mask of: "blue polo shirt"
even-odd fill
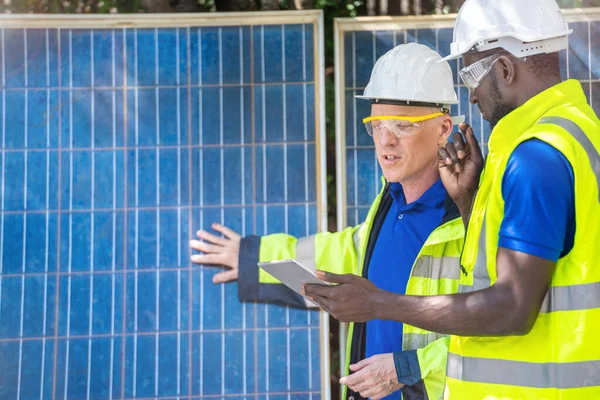
[[[576,227],[575,220],[574,175],[572,167],[564,155],[551,145],[538,139],[530,139],[518,145],[509,158],[502,180],[502,194],[505,202],[503,219],[500,228],[498,246],[554,261],[568,254],[573,247]]]
[[[404,194],[400,183],[392,183],[389,188],[393,201],[384,221],[374,247],[368,270],[368,279],[381,289],[400,294],[405,293],[408,280],[415,260],[420,250],[432,231],[440,225],[444,214],[444,204],[446,197],[446,190],[439,179],[416,201],[406,205]],[[377,354],[397,352],[402,351],[402,334],[403,324],[399,322],[383,320],[374,320],[366,323],[366,358]],[[399,399],[402,392],[398,391],[385,399]]]

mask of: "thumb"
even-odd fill
[[[350,365],[349,367],[351,371],[355,372],[360,370],[367,366],[371,363],[371,358],[366,358],[368,359],[364,359],[359,362],[355,364]]]
[[[236,270],[227,270],[229,271],[222,272],[217,274],[213,276],[213,283],[217,284],[218,283],[224,283],[236,280],[238,279],[238,271]]]

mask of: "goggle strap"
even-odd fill
[[[404,116],[380,116],[368,117],[363,119],[363,123],[367,123],[376,120],[397,120],[413,122],[420,122],[440,116],[444,115],[441,111],[436,113],[430,114],[423,116],[414,117]]]

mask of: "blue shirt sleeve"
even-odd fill
[[[518,145],[509,159],[502,181],[502,193],[505,203],[504,215],[499,234],[499,246],[554,261],[568,253],[572,249],[575,231],[574,180],[572,167],[564,155],[549,144],[537,139],[531,139]]]

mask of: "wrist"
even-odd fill
[[[375,306],[374,311],[375,319],[384,320],[393,319],[393,316],[389,316],[389,310],[395,309],[394,305],[395,299],[398,295],[386,291],[380,290],[374,295],[375,301]]]
[[[466,193],[465,193],[458,198],[454,200],[456,205],[458,208],[461,215],[465,215],[470,213],[470,211],[473,201],[475,194],[475,192],[472,193],[470,192]]]

